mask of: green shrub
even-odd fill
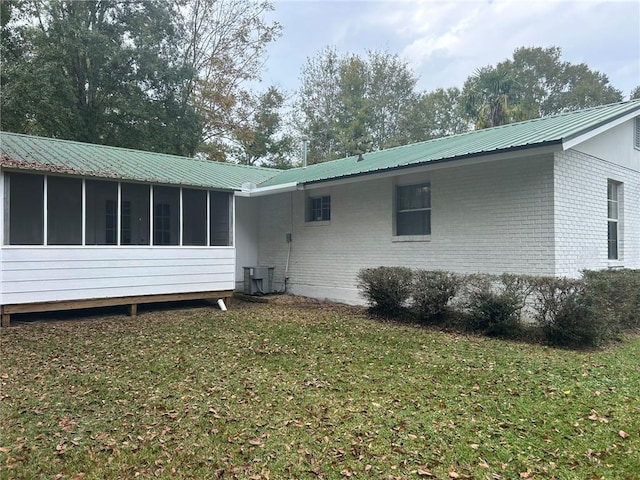
[[[586,293],[589,297],[591,302],[597,309],[599,315],[605,316],[613,329],[618,328],[623,330],[640,328],[640,270],[621,269],[619,270],[610,270],[588,271],[583,272]]]
[[[453,273],[444,271],[437,271],[419,270],[414,273],[413,289],[412,291],[413,307],[416,313],[421,320],[429,322],[438,322],[442,320],[447,310],[447,306],[451,299],[455,297],[461,284],[461,278],[457,275]]]
[[[412,286],[412,279],[413,275],[411,269],[404,267],[392,267],[380,266],[382,267],[362,269],[358,274],[358,286],[371,308],[378,313],[386,315],[393,315],[401,313],[406,302],[411,294]]]
[[[487,276],[471,276],[468,280],[469,288],[467,307],[473,323],[473,329],[489,336],[508,337],[516,337],[520,331],[520,316],[525,304],[529,289],[524,277],[505,274],[499,277]]]
[[[539,277],[534,281],[535,299],[533,310],[537,321],[547,341],[553,345],[572,347],[593,347],[601,345],[611,336],[611,326],[608,317],[602,313],[602,306],[585,290],[585,281],[565,278],[545,277]]]

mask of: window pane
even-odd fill
[[[421,210],[423,211],[401,212],[397,213],[397,228],[396,235],[428,235],[431,233],[430,216],[430,210]]]
[[[322,197],[315,197],[309,198],[309,212],[307,221],[329,221],[331,218],[331,196],[324,196]]]
[[[232,246],[232,222],[230,194],[223,192],[212,192],[210,194],[210,246]]]
[[[618,223],[609,221],[608,224],[608,259],[613,260],[618,259]]]
[[[57,177],[47,177],[47,244],[52,245],[80,245],[82,241],[82,180],[77,178]]]
[[[8,188],[5,212],[5,226],[6,230],[5,243],[12,245],[42,245],[44,241],[44,176],[16,173],[8,173],[5,186]]]
[[[402,186],[398,188],[398,210],[405,210],[425,208],[430,208],[430,186],[427,184],[422,184],[420,185]]]
[[[117,237],[117,182],[86,180],[86,238],[85,240],[87,245],[115,245]]]
[[[149,200],[150,194],[148,185],[122,183],[121,188],[121,245],[149,245],[149,225],[150,221],[149,212]]]
[[[180,199],[179,194],[179,188],[173,187],[154,187],[153,195],[154,201],[154,221],[153,225],[154,233],[153,241],[154,245],[179,245],[179,203]]]
[[[203,190],[183,189],[182,193],[183,209],[183,245],[206,245],[207,209],[206,203],[207,197],[207,192]]]
[[[608,218],[613,219],[618,219],[618,203],[614,201],[608,201]]]

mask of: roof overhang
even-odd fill
[[[534,156],[552,154],[563,150],[561,142],[551,142],[533,147],[512,149],[507,151],[477,154],[461,157],[445,158],[421,163],[395,167],[387,169],[361,173],[354,175],[297,184],[297,190],[305,190],[352,183],[360,181],[392,177],[400,175],[408,175],[456,167],[480,164],[510,159],[523,159]],[[277,192],[263,192],[264,195]],[[275,187],[266,187],[265,189]]]
[[[256,197],[284,193],[291,192],[303,189],[303,185],[297,182],[293,182],[289,183],[265,187],[251,186],[243,187],[241,191],[236,192],[236,196],[243,197]]]
[[[605,123],[594,128],[588,131],[575,136],[564,139],[562,143],[564,151],[572,148],[579,144],[584,142],[600,134],[632,119],[640,115],[640,107],[637,109],[627,113],[617,118],[609,120]]]

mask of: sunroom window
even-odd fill
[[[153,187],[154,214],[153,227],[154,230],[153,245],[179,245],[179,230],[180,220],[179,216],[180,206],[180,192],[178,188],[172,187]]]
[[[150,217],[150,190],[149,185],[121,183],[121,245],[149,245]]]
[[[86,227],[85,240],[87,245],[115,245],[117,242],[117,206],[118,186],[117,182],[86,180]]]
[[[183,211],[183,245],[204,246],[207,242],[207,192],[204,190],[188,189],[183,189],[182,193]]]
[[[223,192],[210,192],[210,246],[232,246],[232,209],[231,194]]]
[[[6,174],[5,179],[5,243],[11,245],[42,245],[44,241],[44,176],[11,172]]]
[[[197,189],[129,183],[17,172],[4,172],[4,242],[8,245],[132,245],[177,246],[231,246],[233,241],[233,193]]]
[[[52,245],[82,245],[82,180],[78,178],[47,176],[47,244]]]

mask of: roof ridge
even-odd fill
[[[0,130],[0,134],[7,135],[17,136],[45,141],[57,142],[76,145],[80,145],[84,147],[106,149],[111,149],[119,151],[138,153],[150,155],[156,155],[180,159],[186,159],[203,163],[212,163],[220,165],[225,165],[255,170],[270,171],[276,173],[280,171],[274,168],[223,162],[215,160],[208,160],[196,157],[192,157],[137,149],[126,147],[121,147],[117,146],[91,143],[75,140],[62,139],[51,137],[40,136]]]

